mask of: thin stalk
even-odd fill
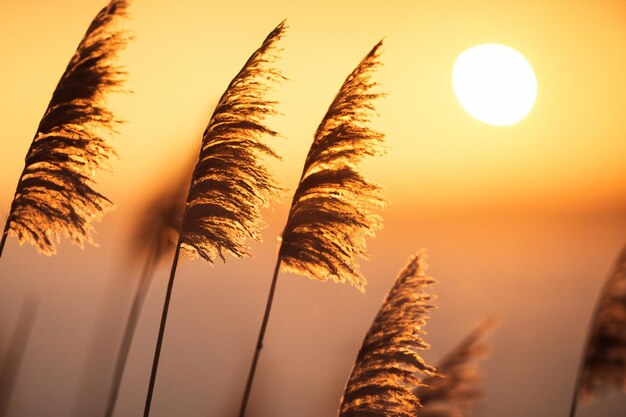
[[[248,402],[252,386],[259,357],[263,346],[263,342],[270,314],[278,277],[280,269],[281,261],[280,255],[279,255],[276,263],[272,281],[268,297],[263,320],[257,342],[256,347],[244,393],[239,414],[239,417],[244,417],[245,415]]]
[[[585,355],[587,351],[589,344],[589,339],[588,337],[582,352],[582,357],[579,364],[577,371],[576,377],[576,381],[574,386],[574,390],[571,402],[569,417],[575,417],[578,405],[580,383],[582,382],[583,369],[585,361]],[[595,318],[595,312],[594,315]]]
[[[105,417],[112,417],[119,393],[120,387],[132,342],[148,288],[155,270],[160,254],[159,242],[155,242],[151,247],[143,269],[142,273],[128,316],[126,326],[120,346],[119,351],[114,369],[114,373],[110,392],[105,413]]]
[[[578,403],[578,390],[577,390],[579,383],[580,377],[578,377],[574,392],[574,393],[571,404],[569,415],[571,417],[575,417]]]
[[[256,370],[257,365],[262,348],[266,330],[268,323],[280,268],[282,262],[281,255],[282,243],[279,249],[275,268],[267,301],[263,320],[257,341],[255,352],[250,369],[242,401],[240,408],[239,417],[245,417],[246,410]],[[295,199],[295,194],[292,198],[290,209],[287,218],[291,217]],[[306,172],[306,168],[303,168],[299,181],[301,184]]]
[[[165,297],[159,331],[155,351],[153,363],[150,380],[148,388],[144,412],[144,417],[148,417],[150,413],[150,409],[159,361],[164,334],[172,291],[175,276],[180,252],[181,241],[179,237],[176,247]]]
[[[2,238],[0,242],[0,258],[1,258],[3,251],[8,235],[8,219],[6,223],[5,222],[5,227],[2,236]]]

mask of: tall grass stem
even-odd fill
[[[0,257],[1,259],[2,255],[5,245],[8,235],[8,220],[5,224],[4,230],[2,236],[0,243]]]
[[[144,417],[149,417],[152,399],[156,378],[161,351],[164,334],[168,313],[171,296],[181,247],[180,237],[176,247],[166,292],[158,335],[153,362],[144,411]]]
[[[276,287],[281,264],[281,258],[278,257],[275,268],[269,293],[262,323],[257,341],[255,353],[252,362],[241,405],[239,415],[239,417],[244,417],[245,415],[248,402],[260,354],[263,347],[263,343],[268,323],[272,305]]]

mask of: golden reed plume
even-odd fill
[[[149,417],[152,397],[169,306],[180,250],[213,262],[218,255],[223,261],[225,252],[240,257],[248,255],[248,248],[244,245],[247,238],[260,239],[262,223],[261,210],[279,190],[261,159],[265,156],[278,157],[274,151],[261,140],[267,136],[277,136],[276,132],[264,125],[265,118],[277,113],[275,109],[276,102],[268,99],[267,95],[274,85],[284,78],[274,66],[279,51],[277,44],[287,30],[284,20],[270,33],[231,82],[219,101],[204,133],[198,161],[194,169],[184,209],[180,231],[166,293],[144,412],[144,417]]]
[[[261,208],[267,206],[271,198],[277,194],[278,188],[267,169],[259,159],[264,156],[280,157],[261,140],[266,136],[276,136],[277,133],[263,124],[266,117],[277,113],[275,109],[276,102],[267,99],[266,94],[273,85],[284,78],[274,66],[278,51],[276,44],[284,34],[286,22],[281,22],[268,36],[263,44],[249,59],[241,71],[231,82],[218,103],[204,134],[198,162],[195,167],[186,203],[181,232],[181,247],[192,255],[199,256],[211,262],[218,256],[224,261],[224,252],[228,252],[237,257],[248,256],[248,247],[244,244],[247,238],[260,240],[262,222]]]
[[[571,417],[575,415],[579,399],[590,399],[596,395],[611,389],[626,390],[626,245],[617,260],[612,272],[605,283],[596,306],[594,316],[592,320],[577,379],[570,413]]]
[[[26,156],[24,169],[20,177],[0,245],[0,256],[9,233],[18,237],[20,244],[27,242],[34,244],[38,251],[47,255],[56,254],[55,244],[63,235],[82,247],[85,242],[93,244],[91,222],[100,219],[111,203],[107,198],[95,190],[94,172],[108,165],[108,159],[115,153],[104,137],[105,132],[112,130],[119,120],[104,106],[104,93],[120,89],[124,73],[113,62],[121,48],[128,42],[128,37],[115,26],[121,16],[126,16],[127,0],[112,0],[98,14],[92,22],[60,80],[42,119]]]
[[[379,57],[382,40],[367,55],[351,74],[346,79],[319,126],[306,159],[301,179],[294,195],[286,226],[283,233],[279,256],[286,270],[304,275],[322,281],[332,279],[337,282],[348,282],[363,292],[366,282],[358,268],[358,257],[366,257],[365,237],[373,235],[381,226],[381,218],[376,212],[384,203],[379,187],[366,180],[356,169],[356,165],[365,157],[381,154],[384,135],[370,128],[368,124],[374,111],[373,101],[383,95],[373,91],[376,83],[370,80],[373,71],[381,65]]]
[[[433,279],[425,274],[426,266],[423,252],[411,257],[407,265],[403,268],[385,300],[365,338],[348,381],[341,403],[339,413],[339,417],[373,417],[377,416],[412,417],[419,415],[420,402],[414,388],[422,385],[422,378],[434,375],[436,371],[423,360],[418,352],[429,348],[422,338],[428,312],[434,307],[430,304],[434,297],[425,288],[434,283]]]
[[[490,351],[486,338],[493,331],[498,321],[492,318],[484,321],[472,330],[462,341],[440,360],[436,367],[437,374],[426,378],[416,391],[422,406],[418,414],[421,417],[469,417],[474,410],[477,403],[484,398],[484,389],[482,385],[483,376],[478,368],[478,362],[484,359]]]
[[[286,270],[304,275],[322,281],[332,279],[336,282],[348,282],[364,292],[365,281],[358,268],[358,256],[366,257],[365,237],[373,235],[381,226],[381,218],[375,211],[385,204],[378,186],[366,180],[356,169],[356,165],[365,157],[381,154],[384,135],[368,127],[374,108],[373,101],[383,95],[373,91],[377,84],[371,81],[371,75],[381,64],[379,60],[381,40],[365,57],[344,82],[315,133],[314,140],[307,156],[298,186],[294,194],[286,225],[284,229],[263,319],[238,416],[245,417],[246,410],[269,318],[280,267],[283,262]]]

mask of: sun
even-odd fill
[[[470,115],[487,124],[498,126],[507,126],[515,124],[524,119],[532,109],[537,96],[537,82],[535,74],[530,64],[520,52],[508,46],[497,44],[482,44],[468,49],[461,53],[457,58],[454,64],[452,77],[454,92],[461,105]]]

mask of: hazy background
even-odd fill
[[[388,135],[389,155],[366,164],[367,176],[383,185],[392,203],[385,212],[385,229],[368,244],[373,258],[361,266],[369,282],[365,296],[350,287],[282,274],[251,404],[250,417],[333,417],[356,353],[387,289],[410,254],[423,246],[427,249],[439,305],[428,324],[429,360],[437,360],[482,318],[497,313],[504,322],[493,337],[493,356],[485,363],[487,398],[479,414],[485,417],[566,416],[589,317],[602,282],[626,239],[626,116],[626,3],[569,1],[407,1],[231,2],[134,0],[127,26],[137,39],[119,59],[128,69],[131,94],[112,97],[110,104],[127,122],[114,141],[121,159],[113,163],[114,174],[99,174],[99,189],[118,205],[97,227],[99,248],[79,249],[63,242],[56,257],[47,258],[10,238],[0,263],[0,336],[7,341],[25,295],[38,294],[41,304],[9,413],[12,417],[97,415],[109,386],[105,379],[143,259],[130,272],[125,265],[130,228],[148,198],[171,177],[197,148],[212,108],[229,81],[270,30],[285,17],[290,27],[279,66],[290,80],[276,90],[284,116],[270,121],[285,137],[274,142],[284,161],[271,164],[280,182],[293,190],[315,128],[344,78],[379,38],[386,37],[378,79],[389,96],[379,104],[377,126]],[[265,243],[252,245],[254,258],[210,266],[202,261],[184,261],[177,276],[151,416],[235,415],[260,323],[286,208],[285,202],[266,210]],[[0,1],[0,216],[6,217],[26,151],[56,83],[88,25],[105,0]],[[464,112],[452,92],[451,73],[455,57],[469,46],[487,42],[508,44],[527,56],[538,78],[538,100],[528,119],[513,127],[493,127],[480,123]],[[170,258],[156,274],[131,352],[116,416],[140,415],[143,406]],[[620,416],[626,409],[626,396],[614,395],[581,409],[579,416]],[[96,363],[90,361],[94,342],[100,346]]]

